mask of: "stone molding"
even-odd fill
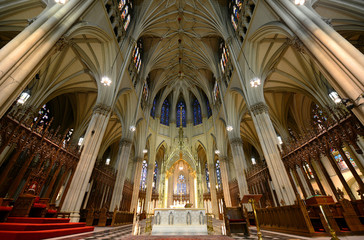
[[[290,39],[288,39],[287,43],[294,49],[301,53],[305,53],[305,48],[303,43],[296,35],[294,38]]]
[[[134,162],[139,162],[140,161],[141,162],[145,159],[142,157],[134,157]]]
[[[65,50],[63,49],[71,43],[64,37],[61,37],[56,43],[55,45],[56,51],[60,51]]]
[[[221,164],[223,162],[228,163],[228,157],[226,156],[219,156],[219,158],[218,158]]]
[[[111,110],[111,107],[104,104],[96,104],[93,108],[93,113],[95,114],[97,113],[103,115],[108,115]]]
[[[250,108],[251,113],[255,115],[255,116],[263,113],[268,113],[269,108],[268,107],[265,103],[262,102],[258,102],[258,103],[252,105]]]
[[[120,146],[126,146],[127,147],[131,145],[132,144],[132,140],[131,140],[127,138],[122,138],[120,141]]]
[[[243,142],[241,138],[239,137],[235,137],[237,138],[234,138],[230,140],[230,144],[233,146],[238,145],[243,145]]]

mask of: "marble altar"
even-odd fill
[[[207,227],[207,223],[206,218],[205,209],[193,208],[165,208],[161,209],[154,209],[154,215],[152,231],[152,235],[208,235]]]

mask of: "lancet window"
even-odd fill
[[[150,113],[154,120],[155,117],[156,105],[156,98],[154,98],[153,104],[151,109],[151,113]]]
[[[342,156],[337,149],[331,148],[330,150],[332,155],[333,155],[336,162],[339,167],[342,171],[348,169],[348,167],[344,160]],[[347,150],[345,146],[343,149],[343,150],[346,156],[350,161],[354,168],[356,165],[353,158],[352,158],[350,154]]]
[[[210,186],[209,173],[207,163],[206,161],[205,168],[205,173],[207,188],[208,192],[210,192]]]
[[[169,126],[169,103],[167,99],[166,99],[163,104],[162,107],[161,112],[161,116],[160,123],[165,125]]]
[[[139,73],[141,67],[142,61],[141,57],[142,51],[142,44],[140,39],[137,44],[136,42],[132,55],[132,60],[137,73]]]
[[[232,65],[230,61],[230,54],[228,49],[224,42],[221,42],[220,45],[220,55],[221,53],[220,62],[220,66],[223,74],[222,79],[222,80],[225,84],[225,86],[228,86],[229,83],[231,78],[233,69]]]
[[[327,120],[327,117],[326,117],[321,109],[317,104],[313,104],[312,107],[312,114],[313,124],[317,129],[322,130],[323,130],[324,126],[324,122],[328,121]]]
[[[197,125],[202,123],[202,121],[201,108],[199,103],[197,99],[195,98],[193,103],[193,107],[194,121],[194,125]]]
[[[155,166],[153,174],[153,189],[156,189],[157,183],[158,166],[158,164],[159,163],[155,162]]]
[[[132,3],[130,0],[120,0],[119,3],[118,7],[121,14],[121,19],[123,23],[123,27],[125,31],[129,28],[128,27],[130,24],[131,17]]]
[[[306,174],[309,179],[314,179],[314,176],[310,167],[308,163],[305,162],[303,165],[304,170]]]
[[[220,163],[218,159],[216,162],[216,177],[219,190],[220,189],[222,189],[222,185],[221,174]]]
[[[179,127],[180,127],[181,115],[182,115],[182,126],[185,127],[186,127],[186,107],[185,103],[181,100],[177,105],[176,123],[176,126]],[[181,113],[182,110],[182,114]]]
[[[231,21],[233,26],[236,32],[238,29],[238,23],[240,18],[240,14],[239,11],[241,10],[242,2],[241,0],[231,0],[229,6],[231,13]]]
[[[207,110],[208,118],[212,116],[212,112],[208,98],[206,96],[206,100]]]
[[[177,183],[177,194],[185,194],[187,193],[186,182],[185,176],[181,174],[182,175],[179,175]]]
[[[147,164],[146,160],[143,160],[142,167],[141,177],[140,188],[141,190],[145,190],[146,188],[147,172]]]
[[[38,117],[41,117],[41,119],[38,124],[40,125],[44,124],[44,125],[48,124],[48,123],[50,120],[50,111],[46,105],[45,103],[40,110],[39,109],[39,113],[38,111],[39,116],[34,118],[34,122],[36,122],[38,119]]]

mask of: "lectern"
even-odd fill
[[[305,200],[307,206],[319,206],[321,212],[328,226],[328,228],[332,237],[331,239],[334,240],[338,240],[340,239],[336,236],[336,232],[332,229],[330,224],[322,207],[323,205],[327,205],[334,204],[334,200],[333,200],[332,196],[315,195],[315,196],[310,197]]]
[[[251,203],[251,204],[253,211],[255,219],[257,231],[258,240],[262,240],[262,234],[261,234],[258,220],[255,207],[255,203],[260,201],[259,200],[261,199],[262,195],[263,194],[251,194],[247,195],[244,195],[242,200],[241,201],[242,204],[247,203]]]

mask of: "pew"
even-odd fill
[[[13,201],[13,199],[0,198],[0,222],[5,222],[10,213],[13,208],[13,207],[9,205],[11,205]]]
[[[244,233],[244,235],[249,235],[249,231],[248,226],[247,219],[244,217],[242,208],[240,207],[226,207],[226,209],[224,212],[225,222],[227,230],[228,229],[230,229],[230,233]]]
[[[22,194],[24,195],[20,195],[14,203],[14,205],[12,210],[10,214],[10,217],[28,217],[34,201],[35,200],[35,196],[31,194]]]

